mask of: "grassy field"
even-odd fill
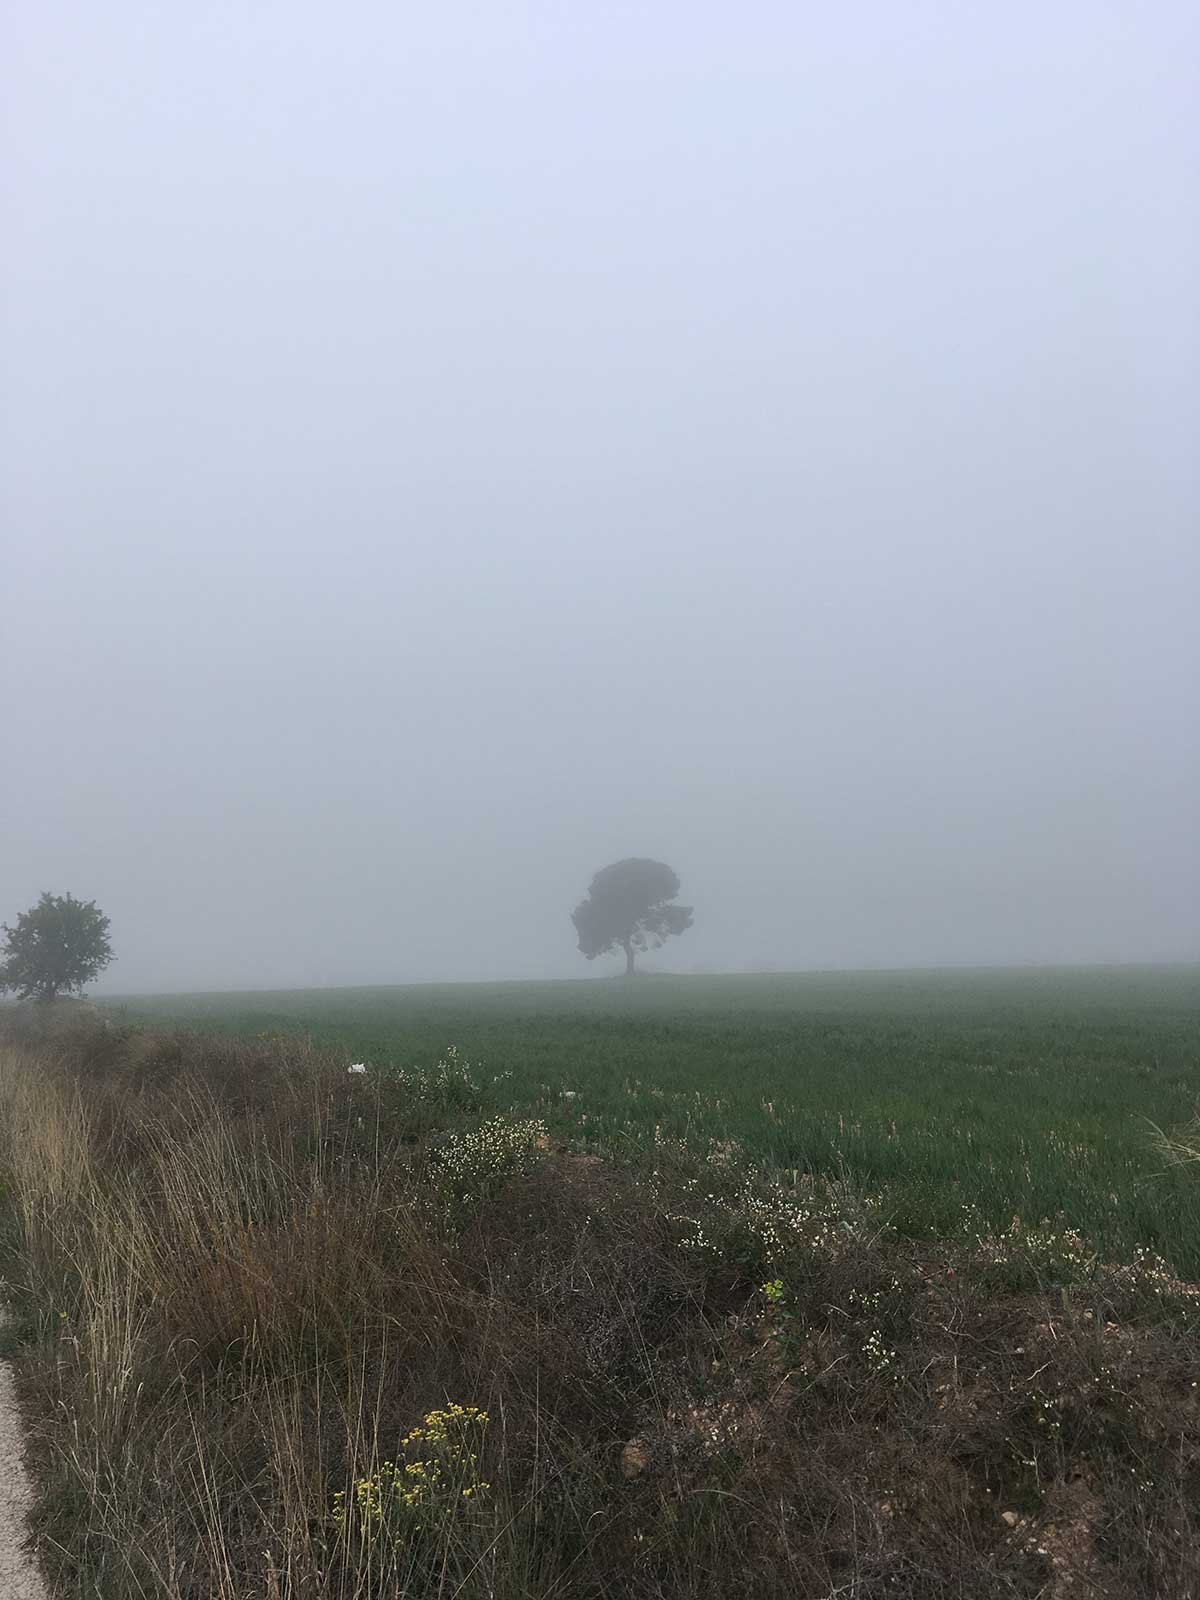
[[[123,1025],[84,1006],[10,1008],[0,1020],[0,1273],[37,1503],[32,1531],[62,1600],[827,1600],[944,1600],[1193,1599],[1200,1556],[1200,1298],[1197,1271],[1197,1167],[1163,1168],[1146,1119],[1178,1127],[1197,1098],[1195,972],[706,979],[129,1000]]]
[[[493,1107],[544,1117],[554,1131],[600,1146],[645,1147],[657,1136],[683,1135],[696,1144],[736,1139],[750,1158],[788,1172],[847,1176],[882,1196],[887,1215],[899,1231],[919,1237],[953,1232],[971,1206],[991,1228],[1061,1218],[1114,1255],[1127,1256],[1139,1243],[1160,1251],[1183,1275],[1200,1279],[1200,1187],[1191,1174],[1166,1170],[1153,1145],[1151,1123],[1169,1129],[1189,1120],[1200,1101],[1200,970],[1192,966],[1123,969],[784,975],[313,990],[135,998],[108,1003],[125,1020],[235,1035],[305,1035],[381,1072],[434,1062],[451,1044],[478,1069]]]

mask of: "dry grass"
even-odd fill
[[[1154,1127],[1156,1147],[1170,1165],[1187,1165],[1200,1163],[1200,1118],[1197,1118],[1189,1127],[1178,1133],[1170,1134]]]
[[[64,1594],[173,1600],[373,1600],[391,1597],[931,1596],[1193,1595],[1200,1564],[1200,1359],[1196,1295],[1152,1261],[1105,1267],[1066,1231],[960,1238],[934,1251],[902,1242],[850,1186],[781,1187],[727,1150],[693,1151],[671,1140],[630,1166],[552,1146],[534,1127],[483,1130],[461,1094],[357,1076],[300,1044],[120,1032],[87,1019],[57,1034],[15,1040],[0,1052],[7,1275],[22,1320],[21,1374],[30,1420],[42,1547]],[[423,1422],[453,1404],[487,1413],[464,1444],[453,1421]],[[389,1491],[391,1461],[411,1499]]]

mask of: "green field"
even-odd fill
[[[301,1033],[377,1070],[434,1062],[451,1043],[477,1068],[492,1105],[541,1115],[562,1136],[611,1146],[646,1145],[658,1129],[704,1147],[709,1140],[738,1139],[750,1157],[788,1172],[840,1173],[884,1197],[886,1213],[899,1229],[917,1235],[952,1232],[972,1204],[992,1227],[1062,1218],[1116,1255],[1149,1244],[1189,1277],[1200,1278],[1200,1187],[1194,1171],[1167,1171],[1153,1146],[1152,1124],[1174,1129],[1193,1118],[1200,1103],[1200,968],[1160,968],[704,977],[288,991],[133,998],[108,1003],[129,1021],[242,1034]]]

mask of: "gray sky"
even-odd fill
[[[49,889],[97,899],[113,918],[113,989],[589,974],[567,917],[595,868],[626,853],[658,855],[678,868],[697,925],[659,957],[677,969],[1200,957],[1200,551],[1196,444],[1200,422],[1200,9],[1190,3],[563,4],[40,3],[10,7],[4,37],[1,671],[0,920]]]

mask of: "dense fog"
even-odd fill
[[[48,3],[13,7],[3,29],[3,261],[0,921],[49,890],[96,899],[113,920],[108,991],[608,974],[624,962],[582,959],[569,916],[598,867],[632,854],[669,862],[696,921],[648,962],[671,971],[1200,958],[1200,550],[1196,445],[1200,430],[1200,10],[1182,3],[973,6],[477,5]]]

